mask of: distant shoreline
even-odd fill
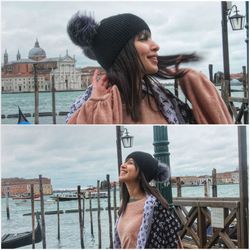
[[[34,92],[24,91],[26,92],[7,92],[9,93],[3,92],[5,93],[1,92],[1,94],[23,94],[30,93],[34,94]],[[66,92],[75,92],[86,91],[86,89],[82,90],[67,90],[55,91],[55,93]],[[50,91],[40,91],[39,94],[42,93],[53,93]]]

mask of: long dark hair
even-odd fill
[[[131,38],[126,45],[122,50],[112,65],[107,71],[107,76],[109,80],[112,85],[117,85],[121,95],[122,100],[125,105],[127,113],[130,114],[133,121],[138,122],[141,116],[140,109],[140,104],[143,97],[142,90],[142,80],[141,76],[144,71],[143,65],[140,59],[134,44],[135,38]],[[167,69],[167,67],[176,66],[181,63],[185,62],[196,61],[200,59],[195,53],[190,54],[181,54],[166,56],[158,56],[158,72],[153,75],[144,75],[143,80],[146,88],[155,96],[154,92],[152,88],[152,81],[156,84],[160,84],[157,78],[164,79],[176,79],[182,77],[184,74],[180,72],[174,73],[170,73]],[[150,104],[151,108],[153,106]]]
[[[164,208],[168,208],[168,204],[164,197],[161,195],[159,191],[156,187],[150,186],[145,177],[143,173],[140,169],[134,162],[136,169],[139,169],[138,178],[139,183],[142,191],[147,194],[151,194],[156,197],[157,200],[161,203]],[[123,214],[125,211],[130,198],[129,193],[127,187],[125,183],[122,183],[121,186],[121,201],[122,199],[121,205],[119,209],[118,214],[119,216]]]

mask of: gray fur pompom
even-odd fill
[[[159,161],[158,164],[157,171],[156,175],[154,179],[159,182],[164,181],[168,182],[171,176],[170,171],[170,167],[167,165]]]
[[[79,46],[83,49],[86,47],[91,47],[95,34],[96,36],[98,26],[99,26],[96,22],[93,17],[89,16],[86,14],[82,14],[78,11],[75,15],[72,16],[68,23],[67,30],[68,34],[73,43]]]

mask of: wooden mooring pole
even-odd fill
[[[98,219],[97,217],[98,223],[98,248],[100,249],[102,248],[101,239],[101,218],[100,203],[100,182],[98,179],[97,183],[97,187],[98,199],[98,211],[97,215]]]
[[[116,184],[118,183],[114,182],[113,197],[114,211],[114,222],[116,222],[117,218],[117,209],[116,194]]]
[[[84,232],[85,218],[85,192],[83,192],[82,197],[82,224],[83,230]]]
[[[35,218],[34,203],[34,184],[32,184],[30,185],[31,195],[31,207],[32,223],[32,249],[35,249]]]
[[[10,217],[9,202],[9,193],[8,190],[5,194],[6,200],[6,210],[7,218],[9,221]]]
[[[77,187],[78,203],[78,209],[79,217],[80,233],[80,237],[81,249],[84,249],[83,231],[82,217],[81,206],[81,187],[79,184]]]
[[[89,197],[88,196],[89,200],[89,204],[90,218],[91,233],[92,237],[94,235],[93,228],[93,221],[92,206],[92,199],[91,192],[88,193]]]
[[[109,224],[109,233],[110,243],[110,247],[108,248],[113,249],[113,243],[112,228],[112,222],[111,207],[111,201],[110,197],[111,199],[110,190],[110,177],[108,173],[106,177],[108,188],[108,208]]]
[[[35,102],[35,124],[39,124],[39,85],[37,79],[37,64],[33,64],[34,76],[34,86]]]
[[[60,212],[59,201],[59,197],[57,194],[57,200],[56,198],[57,204],[57,239],[60,240]]]
[[[247,153],[247,139],[246,126],[238,126],[238,140],[239,162],[239,173],[240,195],[240,221],[241,219],[240,229],[241,233],[240,234],[240,248],[250,249],[249,248],[249,244],[248,240],[249,236],[249,221],[248,192],[248,174]]]
[[[177,192],[177,197],[182,197],[181,188],[181,182],[180,177],[176,177]]]
[[[55,94],[55,87],[54,72],[52,75],[52,90],[51,88],[52,92],[52,116],[53,124],[56,124],[56,109]]]
[[[217,197],[217,183],[216,174],[216,170],[215,167],[212,171],[212,197]]]
[[[211,82],[214,82],[213,75],[213,64],[209,64],[209,78]]]
[[[44,206],[43,188],[42,183],[42,175],[39,175],[39,179],[40,195],[40,199],[41,213],[42,235],[42,241],[43,249],[46,249],[46,240],[45,223]]]
[[[210,191],[210,187],[209,180],[208,179],[204,181],[204,195],[205,197],[209,197],[210,195],[209,196]]]

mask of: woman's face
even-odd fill
[[[120,170],[119,181],[124,182],[133,182],[137,181],[139,172],[139,169],[136,168],[134,160],[131,158],[130,157],[127,161],[120,166]]]
[[[157,53],[160,48],[151,38],[151,36],[150,32],[145,30],[138,34],[135,39],[135,47],[145,70],[145,74],[154,74],[158,72],[158,58],[157,60],[158,55]]]

